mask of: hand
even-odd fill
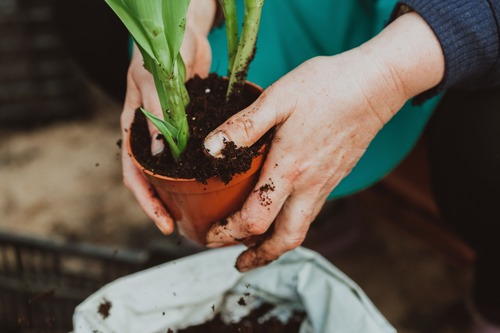
[[[133,193],[142,208],[148,216],[164,234],[170,234],[174,229],[174,222],[153,188],[146,180],[141,171],[133,164],[125,143],[128,141],[129,131],[137,108],[141,106],[156,115],[162,118],[162,113],[152,75],[143,67],[143,60],[138,48],[134,47],[133,55],[129,68],[127,78],[127,89],[124,106],[121,117],[122,141],[122,167],[124,183]],[[207,37],[215,15],[215,1],[192,0],[188,12],[188,16],[185,36],[181,48],[181,53],[186,66],[188,79],[196,74],[203,77],[208,75],[211,62],[211,52]],[[153,155],[160,153],[164,148],[162,141],[153,139],[151,149]],[[149,130],[152,138],[156,138],[160,131],[148,121]]]
[[[236,266],[241,272],[267,264],[303,242],[310,224],[318,213],[328,195],[353,168],[377,133],[403,105],[409,98],[439,83],[444,73],[444,61],[439,43],[426,23],[417,14],[407,14],[397,20],[378,36],[360,47],[334,57],[317,57],[306,62],[279,80],[264,92],[254,104],[234,116],[227,122],[211,133],[205,140],[205,146],[212,155],[218,156],[224,140],[234,141],[238,146],[247,146],[252,144],[272,127],[276,126],[275,134],[258,182],[241,209],[221,224],[216,224],[207,235],[207,246],[216,248],[243,238],[249,248],[239,256]],[[256,241],[252,237],[264,234],[272,229],[270,233]]]

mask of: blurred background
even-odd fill
[[[115,30],[115,17],[94,2],[35,0],[0,0],[0,332],[67,332],[70,328],[73,307],[105,283],[137,270],[203,250],[176,235],[165,237],[154,227],[122,184],[119,142],[120,137],[119,118],[124,90],[127,56],[127,35],[123,30]],[[304,245],[321,253],[361,286],[379,309],[400,332],[463,332],[466,320],[463,299],[468,292],[474,253],[442,224],[429,191],[425,152],[420,143],[399,167],[375,186],[351,197],[328,204],[313,225]],[[96,34],[88,33],[90,25],[110,24]],[[68,8],[82,8],[72,15],[68,15]],[[116,58],[117,48],[122,57]],[[106,82],[104,87],[96,82]]]

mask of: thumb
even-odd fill
[[[277,113],[277,108],[273,106],[267,95],[264,93],[250,106],[234,115],[223,124],[207,135],[204,142],[204,147],[207,153],[215,157],[222,157],[221,152],[227,142],[233,141],[237,147],[247,147],[252,145],[270,129],[277,124],[278,120]]]
[[[132,58],[127,77],[127,93],[125,103],[125,105],[135,111],[138,107],[142,106],[146,110],[154,114],[159,117],[162,117],[162,111],[159,99],[156,93],[156,88],[153,77],[145,68],[142,56],[135,42]],[[160,132],[152,123],[148,121],[148,127],[151,139],[151,154],[156,155],[162,152],[164,148],[162,141],[157,139]]]

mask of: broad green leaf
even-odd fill
[[[168,71],[172,66],[176,58],[176,54],[179,52],[180,46],[173,50],[169,50],[169,45],[178,41],[182,42],[185,28],[181,30],[171,28],[171,21],[185,21],[187,10],[185,3],[189,4],[189,0],[105,0],[113,9],[122,20],[135,40],[152,58],[156,59],[162,69]],[[175,10],[169,10],[170,16],[163,18],[166,6]],[[166,20],[164,19],[169,19],[169,24],[165,26]]]
[[[160,102],[161,107],[165,117],[168,115],[164,112],[168,109],[167,97],[167,93],[164,88],[160,77],[165,75],[159,71],[159,67],[156,61],[147,54],[140,45],[137,45],[143,57],[144,66],[153,76],[158,95]]]
[[[154,52],[151,43],[147,34],[138,17],[135,12],[131,11],[131,9],[128,5],[128,2],[132,2],[134,1],[118,0],[105,0],[106,2],[112,9],[120,19],[126,27],[138,45],[140,45],[142,48],[149,56],[154,58]]]
[[[165,36],[169,47],[171,59],[176,59],[180,49],[186,27],[186,16],[190,0],[165,0],[161,13],[163,14],[163,21]]]

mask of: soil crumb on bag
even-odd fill
[[[98,313],[102,315],[103,319],[106,319],[110,314],[110,312],[109,312],[112,306],[112,303],[109,301],[105,299],[104,299],[102,303],[100,303],[98,309]]]

